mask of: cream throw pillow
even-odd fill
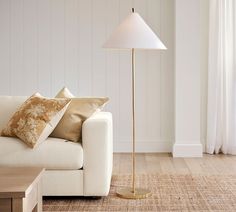
[[[21,139],[27,145],[32,148],[41,143],[49,136],[58,123],[65,112],[71,100],[66,98],[60,99],[56,98],[54,99],[50,99],[43,97],[38,93],[36,93],[26,100],[21,106],[17,112],[12,116],[7,125],[2,131],[1,134],[2,136],[17,137]]]
[[[67,88],[63,88],[56,96],[56,98],[71,98],[71,102],[66,111],[64,115],[50,136],[52,137],[61,138],[65,139],[70,141],[77,142],[81,139],[82,123],[99,109],[101,110],[108,101],[109,99],[106,97],[99,97],[91,98],[93,97],[79,98],[75,98]]]

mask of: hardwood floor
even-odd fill
[[[212,155],[206,154],[201,158],[173,158],[170,153],[136,153],[136,174],[152,173],[156,173],[189,174],[236,174],[236,156],[226,155],[221,154],[219,155]],[[131,173],[132,169],[131,162],[131,154],[127,153],[114,153],[113,174],[126,174]]]

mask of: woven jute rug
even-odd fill
[[[183,212],[188,211],[219,211],[236,212],[236,175],[190,175],[150,174],[148,175],[137,175],[137,185],[151,190],[152,196],[146,199],[138,200],[129,200],[120,198],[116,196],[115,191],[122,186],[129,186],[131,183],[131,177],[127,175],[117,176],[113,176],[109,196],[98,199],[73,197],[73,198],[64,197],[66,198],[46,198],[43,202],[43,210],[46,211],[179,211]]]

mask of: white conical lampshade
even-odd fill
[[[117,27],[103,46],[105,48],[129,49],[166,49],[165,45],[163,44],[157,36],[152,30],[145,22],[139,14],[135,12],[133,12]]]

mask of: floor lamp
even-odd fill
[[[131,49],[132,70],[131,68],[132,74],[132,143],[133,147],[132,152],[132,188],[122,188],[117,191],[117,195],[123,198],[136,199],[145,198],[152,194],[149,190],[141,188],[136,188],[135,183],[135,49],[167,49],[164,45],[156,35],[140,16],[139,14],[134,11],[134,8],[132,8],[132,13],[117,27],[103,46],[104,48],[119,49]]]

